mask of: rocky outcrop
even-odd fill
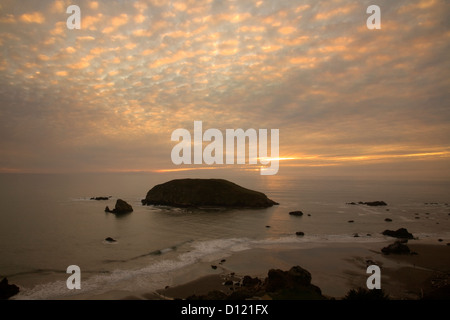
[[[205,295],[198,296],[194,295],[187,298],[187,300],[241,300],[250,299],[254,297],[261,297],[267,295],[273,299],[292,300],[302,299],[317,300],[325,299],[321,292],[321,289],[311,283],[311,274],[306,270],[298,266],[294,266],[288,271],[283,271],[279,269],[273,269],[269,270],[268,275],[263,282],[258,277],[253,278],[249,276],[245,276],[242,280],[242,285],[229,295],[219,291],[213,291]]]
[[[403,228],[401,228],[395,231],[389,230],[382,231],[384,232],[381,234],[397,238],[408,239],[412,239],[414,238],[412,234],[407,231],[407,229]]]
[[[112,210],[110,210],[108,206],[105,208],[105,212],[107,212],[117,214],[123,214],[133,212],[133,209],[131,205],[130,205],[125,201],[121,199],[119,199],[116,201],[115,208]]]
[[[154,186],[147,194],[146,198],[142,200],[142,205],[160,205],[178,207],[231,207],[242,208],[246,207],[253,208],[264,208],[279,204],[268,198],[265,194],[253,190],[247,189],[229,181],[221,179],[178,179]]]
[[[5,276],[0,283],[0,300],[4,300],[8,299],[13,296],[20,292],[19,287],[13,284],[9,284],[7,279]]]

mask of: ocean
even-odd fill
[[[404,227],[416,237],[433,241],[440,238],[450,243],[450,181],[390,181],[341,178],[316,178],[291,175],[262,176],[254,172],[238,172],[201,170],[203,172],[163,173],[94,173],[72,174],[0,174],[0,277],[6,276],[10,282],[18,285],[22,291],[13,299],[72,299],[93,297],[112,291],[151,292],[176,283],[179,273],[189,269],[192,280],[205,273],[195,268],[200,262],[218,262],[235,253],[254,248],[266,248],[272,245],[309,248],[317,244],[385,241],[382,230]],[[244,187],[263,192],[271,199],[281,204],[267,209],[225,210],[219,208],[206,210],[180,209],[165,207],[141,206],[141,200],[154,185],[174,179],[195,177],[212,178],[225,178]],[[81,268],[81,290],[70,290],[66,288],[67,268],[72,264]],[[103,212],[106,206],[112,208],[119,197],[134,207],[133,213],[121,216]],[[352,202],[384,200],[389,206],[348,205]],[[303,210],[303,217],[290,216],[289,211]],[[97,196],[111,196],[108,201],[89,200]],[[108,236],[117,239],[113,244],[105,241]],[[296,235],[297,231],[305,232],[303,238]]]

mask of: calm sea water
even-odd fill
[[[187,174],[126,173],[56,175],[38,174],[0,174],[0,274],[21,287],[19,298],[29,299],[70,298],[78,294],[93,295],[114,290],[153,290],[164,287],[176,271],[205,260],[224,257],[232,253],[249,248],[263,247],[270,244],[306,245],[312,243],[367,241],[377,241],[384,238],[380,233],[384,230],[405,227],[417,237],[450,240],[450,214],[449,181],[368,181],[353,179],[305,179],[293,176],[261,176],[253,172],[234,176],[226,171],[213,175],[209,172]],[[281,205],[261,210],[184,210],[140,205],[140,201],[154,185],[177,178],[202,176],[228,179],[245,187],[263,192]],[[82,290],[72,292],[65,287],[66,269],[70,265],[79,265],[82,272]],[[105,206],[113,207],[117,198],[124,199],[134,207],[134,213],[119,217],[104,212]],[[346,202],[385,200],[389,207],[352,206]],[[112,196],[109,201],[94,201],[89,199],[94,196]],[[293,210],[303,210],[304,217],[293,217],[287,213]],[[108,236],[118,241],[112,244],[103,241]],[[295,231],[304,231],[305,237],[296,237]],[[391,218],[393,222],[385,223],[384,218]],[[361,237],[353,238],[354,233],[358,233]]]

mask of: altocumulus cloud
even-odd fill
[[[226,1],[199,0],[193,1],[77,1],[82,13],[81,30],[67,30],[66,25],[68,1],[7,1],[2,1],[0,11],[0,129],[0,171],[37,171],[155,170],[172,167],[170,133],[177,128],[191,129],[194,120],[201,120],[208,128],[280,128],[280,156],[289,158],[285,167],[352,166],[356,163],[388,163],[416,161],[419,165],[428,161],[447,162],[450,153],[449,102],[449,4],[446,0],[376,1],[382,11],[382,30],[367,30],[366,25],[368,1],[264,1],[260,0]]]

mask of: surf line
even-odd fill
[[[268,129],[259,129],[258,132],[254,129],[250,128],[245,131],[242,129],[226,129],[225,134],[225,150],[224,147],[224,136],[220,130],[212,128],[208,129],[203,133],[203,126],[202,121],[194,121],[194,129],[193,146],[192,145],[191,134],[187,129],[179,128],[173,131],[171,137],[171,141],[179,141],[172,149],[171,156],[172,161],[175,165],[186,164],[192,164],[192,148],[193,148],[193,164],[203,164],[203,160],[206,165],[218,164],[219,165],[224,164],[224,155],[226,164],[234,164],[236,159],[236,164],[246,164],[246,150],[247,146],[246,142],[248,137],[248,164],[257,164],[258,160],[261,165],[260,172],[261,175],[275,175],[279,169],[279,129],[270,129],[270,136],[271,140],[270,147],[271,156],[268,156]],[[203,142],[210,142],[210,143],[203,148]]]

